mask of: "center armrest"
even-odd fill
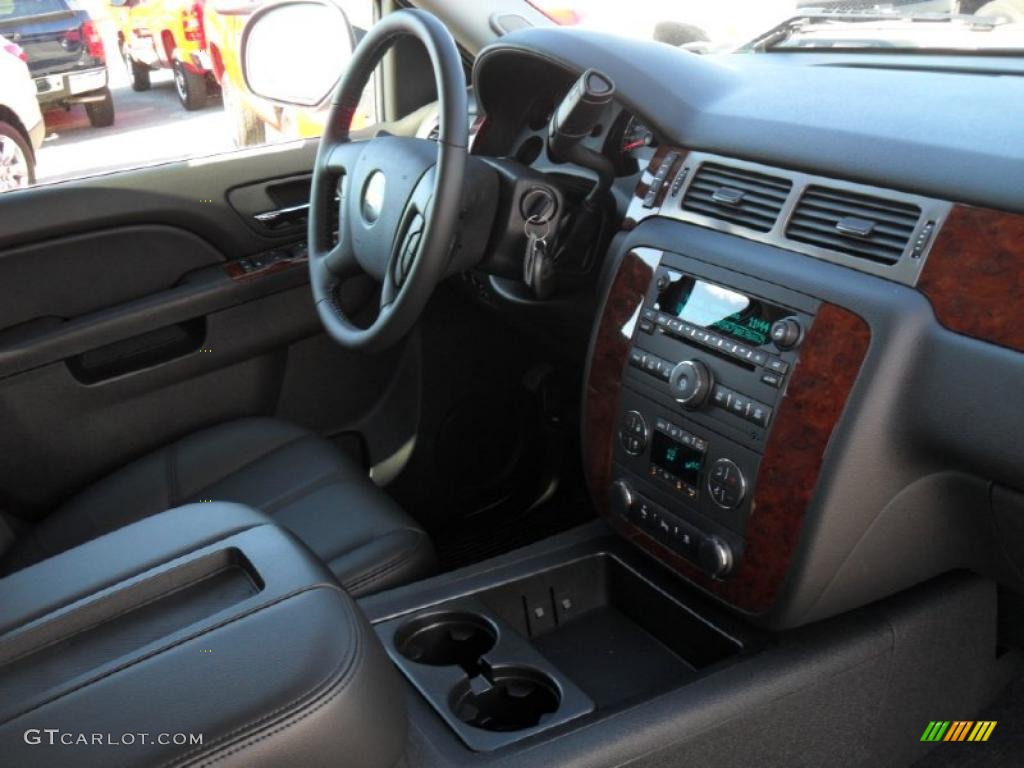
[[[227,765],[263,766],[283,764],[392,766],[404,748],[406,721],[401,687],[396,673],[362,613],[325,566],[307,548],[260,513],[236,504],[202,503],[171,510],[122,528],[0,580],[0,748],[15,764],[136,765],[186,765],[215,759]],[[136,734],[129,745],[121,735]]]

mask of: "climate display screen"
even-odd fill
[[[655,464],[693,487],[699,487],[699,480],[703,459],[703,454],[695,449],[682,445],[660,432],[654,432],[652,444],[652,460]]]
[[[758,300],[722,287],[673,272],[667,272],[671,284],[660,292],[654,308],[696,326],[716,332],[748,345],[756,347],[770,344],[770,329],[774,322],[790,314],[787,310],[764,303]]]

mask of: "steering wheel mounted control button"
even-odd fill
[[[679,404],[685,408],[692,410],[700,407],[706,402],[713,387],[713,376],[709,368],[702,362],[695,360],[688,360],[680,363],[673,369],[669,377],[669,384],[672,395]]]
[[[796,348],[802,340],[804,333],[802,325],[797,318],[792,317],[788,317],[777,321],[772,324],[770,331],[771,338],[776,347],[781,350],[788,350]]]
[[[731,460],[722,458],[715,461],[710,470],[707,481],[708,490],[714,503],[722,508],[731,510],[739,507],[746,495],[747,489],[747,481],[739,467]]]
[[[620,424],[619,433],[619,438],[622,445],[627,454],[635,456],[643,453],[647,446],[649,435],[648,426],[643,416],[638,411],[628,411],[624,415]]]

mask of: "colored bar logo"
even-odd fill
[[[953,742],[961,742],[966,741],[979,742],[988,741],[998,721],[930,721],[919,741],[926,742],[936,742],[940,741]]]

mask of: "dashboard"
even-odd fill
[[[719,601],[771,627],[795,626],[863,605],[950,570],[964,567],[1024,588],[1024,467],[1015,444],[1024,427],[1024,411],[1015,405],[1024,386],[1024,335],[1016,316],[1024,286],[1024,150],[1010,135],[1024,117],[1024,71],[1019,62],[970,65],[1002,68],[1003,78],[964,71],[963,63],[940,61],[934,70],[888,56],[881,65],[761,56],[700,57],[665,46],[577,31],[544,29],[513,33],[480,53],[473,82],[486,118],[473,153],[514,159],[542,173],[591,180],[594,173],[548,157],[543,136],[552,110],[582,71],[596,66],[616,83],[616,100],[584,143],[612,161],[620,225],[603,259],[594,297],[583,396],[583,453],[592,499],[612,528]]]

